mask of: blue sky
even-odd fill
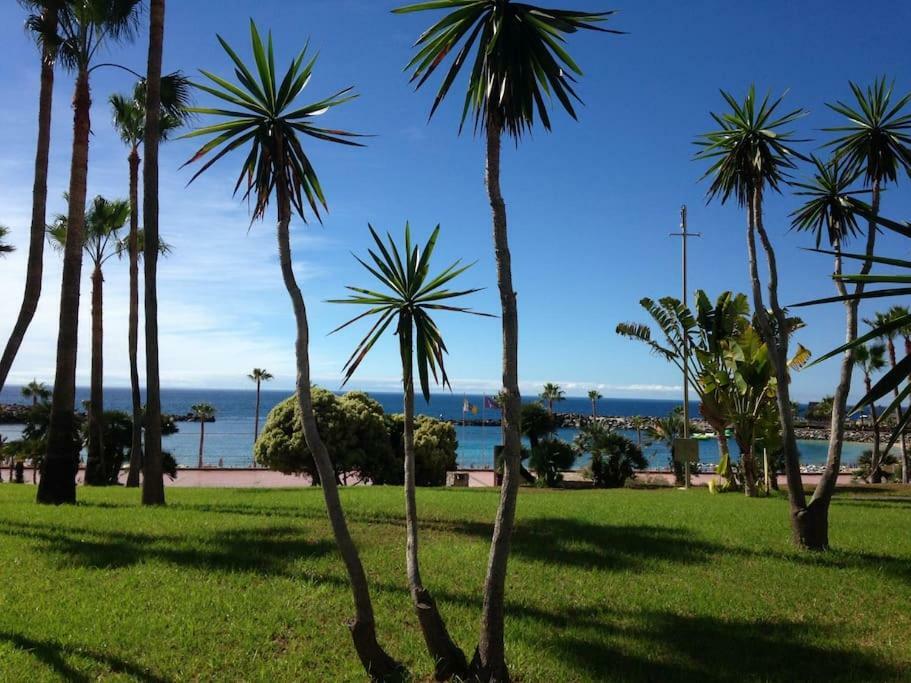
[[[638,299],[679,294],[679,242],[666,236],[677,229],[679,205],[689,204],[690,228],[704,236],[692,242],[690,281],[714,295],[726,289],[747,291],[744,213],[734,205],[706,205],[702,165],[692,160],[694,136],[710,128],[709,111],[722,109],[719,87],[741,96],[751,82],[810,112],[797,126],[809,153],[827,138],[819,129],[839,121],[823,103],[849,97],[848,79],[866,83],[882,73],[895,78],[900,92],[911,90],[911,53],[906,49],[911,7],[907,2],[612,2],[553,3],[593,10],[611,7],[620,10],[613,24],[630,35],[573,35],[570,49],[585,72],[579,91],[586,103],[577,122],[557,113],[552,134],[539,130],[518,147],[504,145],[503,178],[520,311],[520,370],[523,392],[536,392],[544,381],[559,381],[574,395],[598,386],[606,396],[675,396],[681,382],[674,369],[613,332],[619,321],[643,319]],[[351,84],[361,97],[327,115],[325,124],[375,135],[364,150],[309,144],[332,210],[322,224],[294,224],[296,266],[311,310],[313,377],[334,388],[343,362],[359,338],[356,331],[326,337],[351,310],[322,302],[343,293],[343,285],[368,282],[349,252],[363,253],[368,243],[367,222],[400,236],[406,218],[421,237],[441,223],[437,265],[459,258],[478,262],[462,283],[488,288],[470,302],[481,311],[498,312],[489,212],[483,180],[483,144],[469,132],[457,137],[459,105],[454,99],[426,123],[433,90],[414,93],[402,71],[414,39],[433,17],[390,15],[394,3],[370,0],[312,0],[300,2],[222,0],[214,13],[210,3],[169,2],[164,69],[230,74],[228,59],[215,40],[216,31],[248,56],[248,17],[273,30],[279,62],[287,62],[308,38],[321,57],[304,98],[313,101]],[[268,367],[276,376],[275,387],[293,385],[293,321],[278,269],[272,219],[249,226],[247,207],[230,195],[239,158],[231,156],[187,189],[190,173],[179,166],[193,153],[193,141],[172,141],[162,148],[161,230],[175,250],[160,266],[162,381],[167,386],[244,387],[250,367]],[[8,55],[0,64],[0,218],[21,250],[0,264],[0,336],[5,339],[19,303],[27,242],[38,86],[36,52],[22,28],[23,12],[14,2],[0,7],[0,37]],[[499,385],[499,323],[495,320],[440,316],[451,354],[447,365],[456,391],[494,391]],[[787,214],[797,202],[789,195],[768,200],[766,222],[780,256],[782,301],[793,302],[832,293],[829,259],[801,251],[810,237],[788,232]],[[111,128],[107,96],[131,88],[130,77],[116,69],[95,71],[89,195],[127,196],[126,151]],[[60,273],[59,256],[48,250],[42,305],[9,381],[52,380]],[[126,265],[113,260],[106,272],[106,378],[110,385],[126,385]],[[59,70],[55,92],[50,214],[63,210],[71,143],[71,76]],[[798,339],[819,355],[839,343],[844,328],[839,306],[804,311],[808,326]],[[374,351],[352,384],[364,388],[394,388],[399,371],[396,345],[390,337]],[[837,364],[828,363],[795,376],[794,395],[810,401],[835,387]],[[113,47],[104,60],[144,69],[145,35],[133,45]],[[883,198],[886,214],[907,217],[911,208],[909,181],[905,178]],[[88,382],[88,277],[84,274],[79,381]],[[881,250],[907,257],[907,245],[886,236]]]

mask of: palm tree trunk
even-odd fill
[[[52,397],[47,449],[37,493],[38,503],[57,504],[76,502],[76,477],[78,470],[80,445],[76,434],[75,411],[75,383],[78,336],[78,322],[87,181],[91,99],[88,70],[81,67],[77,76],[73,105],[74,111],[74,133],[70,174],[66,243],[64,249],[55,377]]]
[[[261,381],[257,378],[256,387],[256,401],[255,414],[254,437],[254,444],[258,437],[258,432],[260,412],[260,401]]]
[[[756,482],[756,467],[753,448],[748,445],[742,448],[741,456],[744,484],[744,494],[748,497],[757,497],[758,494]]]
[[[506,209],[500,186],[501,122],[491,115],[486,130],[486,179],[493,220],[493,232],[502,315],[503,355],[503,371],[502,376],[504,395],[502,415],[504,440],[504,475],[485,579],[479,643],[472,665],[477,675],[485,681],[502,682],[510,680],[505,658],[504,637],[505,607],[505,583],[520,480],[521,458],[521,443],[519,431],[521,401],[518,384],[518,330],[516,296],[512,283],[511,260],[508,241]]]
[[[748,201],[748,225],[747,238],[750,276],[755,310],[761,331],[770,348],[770,356],[777,380],[776,394],[782,437],[793,541],[800,547],[811,547],[817,543],[805,520],[807,511],[806,498],[803,489],[798,448],[795,436],[789,390],[789,375],[787,365],[787,330],[777,296],[777,264],[774,251],[762,223],[762,194],[761,185],[757,185]],[[762,242],[769,272],[768,287],[771,307],[779,334],[773,334],[772,324],[763,299],[761,281],[759,277],[755,238],[758,233]]]
[[[142,436],[143,416],[138,364],[139,285],[138,264],[138,225],[139,213],[138,190],[138,173],[140,161],[138,149],[134,146],[129,157],[130,204],[131,208],[129,242],[129,297],[128,350],[130,370],[132,410],[132,429],[129,468],[126,487],[138,487],[140,483],[140,470],[142,466]]]
[[[205,416],[199,416],[200,428],[200,434],[198,456],[198,468],[201,469],[204,467],[204,443],[205,421]]]
[[[165,503],[161,442],[161,409],[158,340],[157,265],[159,246],[159,201],[158,197],[160,92],[165,8],[165,0],[150,0],[150,32],[147,68],[144,143],[144,251],[146,380],[147,384],[145,422],[145,456],[143,460],[142,505],[161,505]]]
[[[333,464],[319,433],[312,405],[309,354],[309,329],[304,299],[293,272],[290,242],[291,204],[284,183],[280,180],[276,185],[278,212],[277,239],[283,281],[291,301],[295,318],[297,335],[295,348],[297,364],[296,393],[302,420],[302,428],[307,445],[313,456],[320,480],[328,516],[339,552],[346,567],[353,594],[356,616],[349,624],[355,648],[364,668],[373,680],[381,681],[403,672],[402,666],[387,654],[377,640],[374,616],[367,580],[357,549],[351,537],[339,496]],[[284,153],[279,142],[274,156],[278,160],[284,159]],[[280,163],[276,161],[276,175],[284,173]]]
[[[103,437],[103,277],[100,265],[96,264],[92,272],[91,343],[91,360],[90,401],[88,413],[88,444],[84,483],[88,485],[104,485],[105,471]]]
[[[48,174],[54,75],[54,56],[46,47],[42,53],[38,118],[38,132],[33,189],[30,237],[25,286],[20,311],[0,361],[0,391],[2,391],[11,368],[25,335],[37,309],[42,287],[43,258],[46,230],[47,178]],[[44,19],[49,31],[57,32],[57,10],[52,3],[46,3],[44,11]]]
[[[403,354],[404,420],[404,481],[406,529],[406,566],[408,582],[413,604],[428,652],[435,663],[435,680],[442,681],[455,677],[462,681],[469,676],[468,664],[465,654],[452,640],[443,619],[431,594],[424,586],[420,576],[418,550],[418,521],[416,499],[414,437],[414,396],[413,373],[411,365],[411,347]],[[401,339],[402,343],[411,346],[410,334],[408,339]],[[403,326],[412,326],[410,321],[403,321]]]

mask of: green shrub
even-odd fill
[[[571,444],[554,437],[547,437],[539,442],[531,451],[529,465],[538,477],[538,481],[549,487],[559,486],[563,478],[562,471],[570,468],[576,460],[577,455]]]
[[[590,469],[593,486],[601,488],[623,487],[627,480],[635,477],[635,470],[647,468],[648,462],[639,446],[631,440],[614,432],[609,428],[599,423],[588,423],[578,434],[573,445],[579,453],[589,453],[591,457]]]

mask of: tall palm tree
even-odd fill
[[[190,411],[194,420],[199,422],[200,426],[200,434],[198,454],[198,468],[202,469],[204,465],[204,452],[205,426],[206,422],[213,420],[216,412],[215,407],[206,402],[202,402],[191,405]]]
[[[861,371],[864,377],[865,388],[868,394],[872,391],[872,376],[885,367],[885,346],[881,344],[861,345],[856,347],[853,352],[854,361]],[[882,476],[881,468],[882,462],[880,431],[879,422],[877,418],[877,409],[874,401],[870,405],[874,439],[870,470],[872,483],[880,483]]]
[[[157,262],[160,248],[159,223],[159,146],[161,129],[162,71],[165,13],[165,0],[150,0],[149,41],[145,82],[145,127],[143,138],[145,164],[143,172],[144,296],[146,371],[146,404],[144,412],[145,439],[144,456],[142,462],[142,504],[152,506],[165,505],[163,456],[161,444],[162,431],[158,337]]]
[[[894,329],[890,323],[895,320],[908,315],[908,310],[900,306],[894,306],[886,312],[877,312],[873,319],[864,319],[866,324],[875,330],[881,330],[879,337],[887,351],[890,367],[894,369],[897,364],[897,356],[895,346],[895,339],[900,333],[900,329]],[[901,449],[901,457],[902,479],[904,482],[904,470],[907,458],[906,441],[903,429],[898,437]],[[897,407],[897,419],[900,424],[904,413],[900,400]],[[897,385],[893,388],[893,394],[896,399],[900,399],[899,394],[899,389]],[[874,450],[873,463],[877,462],[878,451]],[[874,473],[879,471],[874,469]]]
[[[38,382],[35,378],[31,382],[21,388],[21,393],[23,397],[32,399],[32,408],[37,407],[39,401],[45,401],[50,398],[51,392],[43,382]]]
[[[100,485],[106,482],[105,450],[103,443],[104,425],[103,384],[103,267],[106,261],[118,253],[118,234],[129,218],[130,206],[126,200],[109,200],[97,195],[84,219],[83,247],[92,264],[91,356],[90,398],[88,414],[88,444],[85,475],[85,485]],[[48,229],[48,235],[54,247],[61,251],[65,248],[69,235],[68,217],[60,214]]]
[[[776,253],[763,223],[763,202],[765,189],[778,191],[800,155],[790,146],[794,141],[793,134],[784,128],[804,115],[801,108],[785,113],[778,112],[782,98],[771,101],[768,96],[759,101],[751,85],[742,104],[722,90],[722,95],[730,110],[721,114],[711,114],[719,128],[700,137],[697,142],[701,147],[696,159],[710,161],[710,166],[702,178],[711,178],[708,199],[721,199],[722,205],[734,196],[739,206],[747,208],[747,239],[749,274],[752,284],[753,305],[759,331],[769,344],[770,356],[776,375],[776,388],[788,490],[792,538],[798,546],[815,549],[827,547],[826,519],[808,508],[802,485],[799,454],[794,428],[789,384],[788,355],[789,340],[787,318],[778,298],[778,273]],[[768,308],[765,301],[756,250],[757,234],[763,248],[768,274]]]
[[[553,414],[553,406],[554,402],[561,402],[565,400],[565,393],[561,387],[554,383],[545,383],[539,398],[547,404],[549,414]]]
[[[73,0],[61,4],[56,28],[45,25],[46,34],[43,39],[58,44],[57,55],[65,67],[77,73],[74,97],[74,131],[68,195],[67,240],[64,249],[56,367],[46,456],[42,463],[42,474],[37,493],[38,502],[55,504],[76,502],[75,476],[78,469],[79,445],[74,437],[75,379],[78,333],[78,316],[87,185],[91,98],[90,77],[99,51],[111,43],[132,38],[142,4],[141,0]]]
[[[143,410],[140,389],[138,358],[139,281],[138,268],[140,253],[140,244],[138,184],[140,163],[139,147],[144,141],[146,92],[145,80],[136,83],[131,97],[115,93],[109,99],[113,115],[113,123],[122,140],[128,147],[130,214],[130,226],[127,252],[129,256],[129,281],[128,350],[130,368],[132,411],[132,434],[127,487],[138,487],[142,456],[142,430]],[[178,72],[162,78],[162,109],[159,122],[159,136],[162,141],[167,140],[170,134],[184,124],[189,97],[189,84]]]
[[[8,227],[0,225],[0,256],[4,256],[15,251],[15,247],[7,242],[6,240],[10,232]]]
[[[368,250],[372,264],[358,260],[386,291],[379,292],[361,287],[346,287],[354,293],[346,299],[332,300],[333,303],[369,306],[368,310],[339,327],[334,332],[342,329],[361,319],[374,316],[378,318],[350,356],[344,368],[346,383],[381,336],[392,324],[399,343],[404,393],[404,449],[406,528],[406,559],[407,575],[413,604],[428,650],[436,665],[435,680],[446,680],[454,676],[464,679],[469,675],[468,663],[462,650],[453,642],[433,598],[421,579],[418,554],[418,523],[415,484],[414,421],[414,392],[413,369],[416,361],[424,401],[430,401],[430,375],[445,386],[450,385],[444,363],[446,345],[432,316],[437,310],[482,315],[467,308],[453,305],[452,300],[474,293],[479,289],[451,290],[446,286],[470,267],[456,262],[435,276],[430,276],[430,261],[440,230],[439,225],[435,228],[423,249],[412,243],[410,228],[406,223],[404,244],[397,246],[388,233],[388,247],[370,225],[370,232],[377,250]]]
[[[597,390],[593,389],[588,392],[588,397],[591,403],[592,413],[593,418],[597,416],[597,402],[603,398],[603,397]]]
[[[256,401],[255,414],[254,437],[254,443],[258,437],[258,433],[260,413],[260,400],[261,386],[262,382],[273,380],[273,375],[264,369],[258,368],[254,368],[252,372],[247,377],[254,382],[256,386]]]
[[[193,131],[190,136],[214,136],[187,163],[198,161],[211,152],[218,150],[194,175],[193,180],[231,151],[248,145],[234,192],[245,184],[244,198],[253,200],[253,220],[263,219],[274,190],[277,207],[277,233],[280,267],[296,320],[297,396],[302,418],[302,431],[317,468],[331,525],[351,583],[357,613],[351,628],[355,647],[366,670],[375,677],[393,676],[402,666],[390,657],[377,642],[373,610],[366,576],[356,547],[351,537],[339,497],[333,464],[318,431],[312,405],[309,358],[309,330],[304,298],[293,271],[290,238],[292,210],[304,221],[306,205],[319,220],[319,206],[328,207],[316,173],[302,145],[303,137],[349,145],[358,145],[351,133],[318,127],[316,118],[355,97],[351,88],[346,88],[322,100],[303,106],[294,105],[313,72],[315,58],[305,62],[306,48],[293,60],[281,81],[276,80],[271,34],[266,48],[252,20],[250,27],[256,76],[219,35],[218,39],[232,61],[239,84],[234,84],[206,71],[201,72],[214,85],[194,84],[200,90],[232,105],[237,109],[191,108],[192,112],[220,117],[222,122]]]
[[[473,54],[473,62],[467,84],[459,130],[473,113],[475,130],[484,132],[486,140],[486,181],[492,216],[498,284],[502,313],[503,361],[503,388],[507,396],[502,413],[504,437],[504,478],[488,564],[475,673],[492,681],[509,678],[504,653],[505,583],[521,468],[520,411],[521,401],[518,384],[518,318],[508,239],[506,208],[500,185],[501,139],[504,133],[517,141],[534,128],[536,113],[546,131],[552,126],[544,97],[554,95],[564,110],[575,119],[574,99],[578,100],[572,74],[581,75],[581,70],[562,45],[567,35],[583,30],[620,33],[598,26],[614,13],[547,9],[508,0],[441,0],[411,4],[393,11],[403,13],[442,9],[451,11],[425,31],[416,42],[416,54],[407,67],[413,69],[412,81],[421,88],[450,54],[454,55],[435,97],[430,117],[446,97],[459,73]]]
[[[6,379],[37,308],[41,293],[46,220],[47,190],[55,61],[57,46],[54,41],[44,39],[57,34],[59,0],[20,0],[20,4],[30,12],[26,24],[41,49],[41,63],[36,153],[35,160],[29,249],[24,290],[19,313],[0,360],[0,391],[5,385]]]

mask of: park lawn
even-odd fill
[[[844,497],[833,504],[831,539],[837,550],[819,555],[799,553],[789,545],[786,501],[673,490],[556,491],[522,490],[508,584],[507,651],[518,681],[815,680],[911,680],[911,496]],[[35,506],[33,487],[2,484],[0,498],[0,681],[153,681],[364,681],[344,623],[353,610],[345,576],[331,539],[319,490],[169,490],[166,509],[139,508],[138,492],[121,489],[79,489],[79,506],[54,508]],[[496,490],[420,490],[423,573],[458,643],[470,653],[474,649],[491,525],[498,499]],[[423,681],[431,671],[405,589],[402,493],[396,488],[360,487],[341,491],[370,578],[381,641]]]

